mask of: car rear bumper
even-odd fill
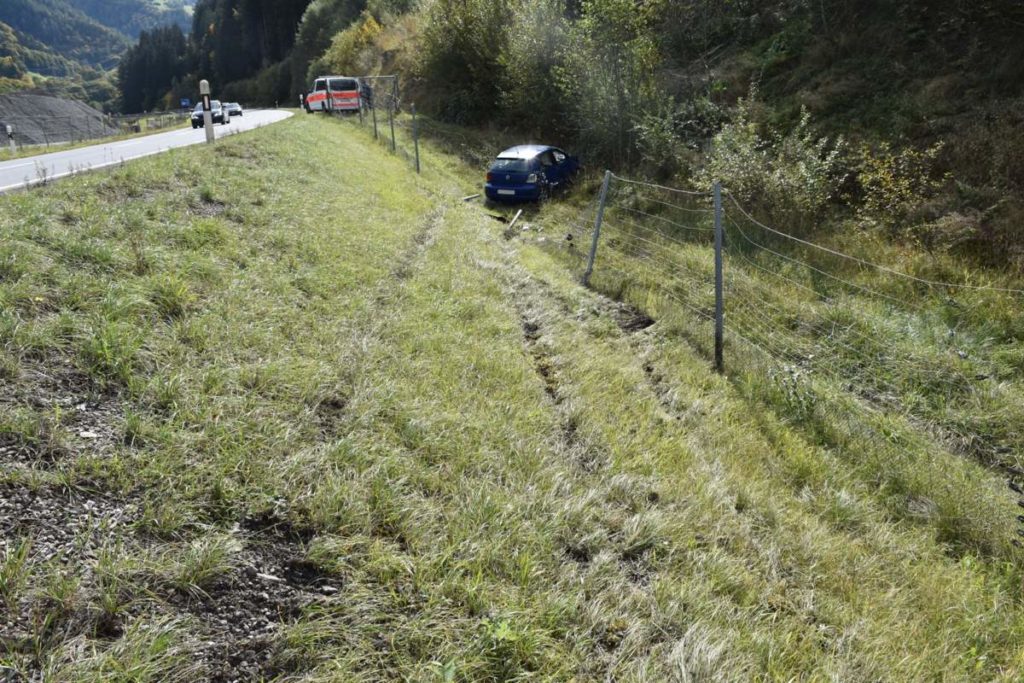
[[[486,197],[491,200],[496,201],[504,201],[508,202],[536,200],[540,198],[541,192],[540,186],[536,184],[498,185],[487,183],[484,188]]]
[[[196,119],[192,119],[192,123],[193,127],[204,127],[205,122],[203,117],[201,117]],[[214,124],[223,124],[223,116],[211,116],[211,119]]]

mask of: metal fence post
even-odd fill
[[[390,99],[388,111],[389,115],[389,120],[391,132],[391,146],[392,152],[396,152],[396,141],[394,121],[397,95],[397,79],[392,80],[392,94]]]
[[[589,281],[593,271],[600,234],[602,226],[608,191],[612,175],[611,170],[606,170],[601,190],[599,204],[596,217],[593,237],[588,259],[588,264],[582,279],[583,286],[589,286]]]
[[[413,133],[415,152],[415,159],[416,171],[419,175],[421,171],[420,160],[418,126],[416,108],[415,104],[411,104]]]
[[[724,240],[723,215],[721,193],[721,183],[716,181],[713,186],[714,208],[715,249],[714,253],[715,271],[715,327],[714,340],[715,368],[718,373],[724,374],[724,356],[723,352],[724,336],[724,303],[723,280],[723,244]]]

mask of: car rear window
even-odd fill
[[[509,172],[525,172],[530,170],[532,165],[532,160],[522,159],[517,158],[513,159],[509,158],[497,158],[494,162],[491,168],[492,171]]]
[[[330,82],[330,89],[333,91],[348,91],[357,90],[358,88],[356,80],[352,79],[332,79]]]

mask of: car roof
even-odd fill
[[[509,148],[498,154],[497,158],[502,159],[531,159],[549,150],[558,149],[552,146],[531,144],[532,145],[521,145]]]

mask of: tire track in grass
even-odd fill
[[[607,454],[602,452],[592,440],[580,433],[578,419],[563,387],[557,360],[545,336],[551,314],[542,301],[543,294],[535,282],[523,271],[513,267],[506,261],[505,268],[506,286],[509,298],[519,318],[523,334],[524,349],[554,409],[558,412],[561,424],[560,446],[570,460],[588,476],[608,467]]]
[[[756,633],[781,620],[803,625],[824,656],[794,662],[791,672],[862,670],[867,678],[878,676],[880,652],[905,676],[946,648],[945,641],[963,643],[971,638],[974,620],[988,619],[992,603],[1006,598],[1000,584],[1014,575],[995,565],[966,578],[963,564],[949,561],[942,546],[929,537],[926,529],[907,528],[888,517],[877,499],[859,487],[855,477],[829,472],[827,466],[809,482],[794,481],[794,472],[805,465],[802,458],[830,460],[830,454],[803,442],[799,432],[788,432],[785,425],[752,411],[741,391],[713,375],[699,354],[680,342],[672,321],[647,327],[616,310],[620,304],[569,282],[555,263],[536,262],[529,269],[542,279],[546,276],[563,285],[558,297],[564,311],[578,307],[599,322],[579,338],[610,339],[640,371],[638,387],[654,396],[668,423],[665,428],[677,432],[695,457],[690,469],[713,484],[712,489],[729,504],[722,511],[742,532],[743,542],[758,553],[746,559],[725,546],[707,548],[704,530],[696,538],[694,557],[716,553],[742,560],[755,573],[750,576],[766,587],[758,602],[765,615],[751,615],[748,632]],[[821,613],[793,598],[815,591],[836,607],[834,614]],[[905,621],[913,624],[917,637],[898,643],[879,637]],[[799,576],[819,565],[840,567],[809,586]],[[993,647],[987,677],[1011,662],[1006,653]],[[1015,630],[1007,617],[994,637],[1005,641]],[[932,605],[940,586],[945,590],[947,605]],[[906,559],[914,553],[928,559],[920,563]],[[845,581],[859,586],[852,597]],[[851,632],[875,642],[857,642]],[[883,584],[884,596],[873,587]],[[958,611],[955,622],[946,618]],[[850,497],[847,486],[860,497]],[[790,627],[792,636],[803,631]]]

